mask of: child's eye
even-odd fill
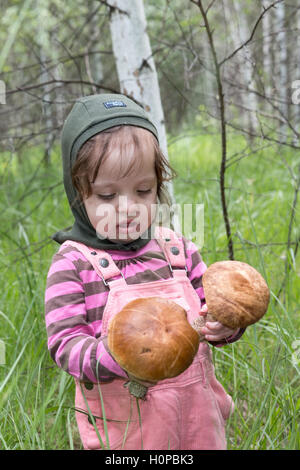
[[[105,200],[108,200],[113,198],[115,194],[110,194],[112,195],[97,195],[97,197]]]
[[[110,200],[114,198],[115,196],[115,192],[114,194],[106,195],[104,195],[98,194],[97,197],[104,200]],[[138,190],[137,192],[142,194],[146,194],[151,192],[151,189],[147,189],[149,190]]]
[[[138,192],[144,194],[152,192],[151,191],[151,189],[147,189],[149,190],[138,190]]]

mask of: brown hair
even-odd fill
[[[140,136],[137,131],[138,128],[134,126],[123,125],[110,128],[95,135],[83,144],[78,153],[77,158],[71,173],[73,185],[77,190],[81,199],[89,197],[92,193],[91,183],[96,179],[101,163],[107,156],[112,145],[117,142],[120,146],[125,133],[125,135],[130,137],[136,149],[140,147]],[[155,157],[155,171],[157,179],[157,194],[159,201],[169,204],[171,203],[170,196],[164,184],[165,181],[169,181],[177,175],[174,169],[172,168],[162,152],[156,139],[150,131],[146,131],[150,135],[153,142]],[[135,162],[126,170],[126,174],[128,174]]]

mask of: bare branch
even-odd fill
[[[213,5],[215,2],[215,0],[211,0],[211,1],[207,8],[206,9],[205,14],[207,15],[210,9]]]
[[[257,28],[266,12],[270,9],[272,8],[279,3],[283,2],[285,0],[277,0],[267,7],[268,8],[263,7],[263,10],[256,22],[248,39],[243,43],[228,56],[222,60],[219,64],[219,66],[223,66],[222,65],[233,57],[242,49],[251,42],[253,38]]]
[[[106,90],[111,92],[112,93],[119,93],[119,90],[113,89],[113,88],[102,85],[100,85],[96,83],[84,80],[64,80],[58,79],[60,80],[52,80],[41,83],[36,83],[36,84],[25,87],[17,87],[16,89],[12,90],[7,90],[6,93],[8,95],[16,93],[21,91],[23,92],[27,92],[30,90],[43,87],[50,84],[57,83],[61,83],[69,85],[70,84],[85,84],[87,85],[97,87],[95,88]]]
[[[222,153],[220,169],[220,191],[222,208],[227,238],[229,259],[234,260],[234,254],[233,243],[229,218],[226,200],[225,187],[225,177],[227,153],[226,123],[225,112],[225,105],[223,88],[219,64],[213,37],[213,32],[210,26],[205,9],[204,8],[201,0],[198,0],[197,4],[201,12],[204,22],[213,59],[215,69],[218,92],[221,130],[222,148]]]

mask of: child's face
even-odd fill
[[[122,144],[123,152],[117,144],[109,150],[107,158],[101,163],[97,177],[92,184],[92,195],[84,200],[85,207],[90,220],[98,235],[111,241],[125,243],[139,238],[148,228],[154,219],[157,200],[157,179],[155,171],[155,156],[153,142],[150,132],[140,128],[138,132],[140,145],[136,149],[130,136]]]

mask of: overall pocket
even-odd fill
[[[215,398],[217,406],[224,422],[227,420],[234,410],[234,403],[230,395],[226,392],[224,388],[221,384],[216,378],[214,372],[210,380],[210,386]]]

